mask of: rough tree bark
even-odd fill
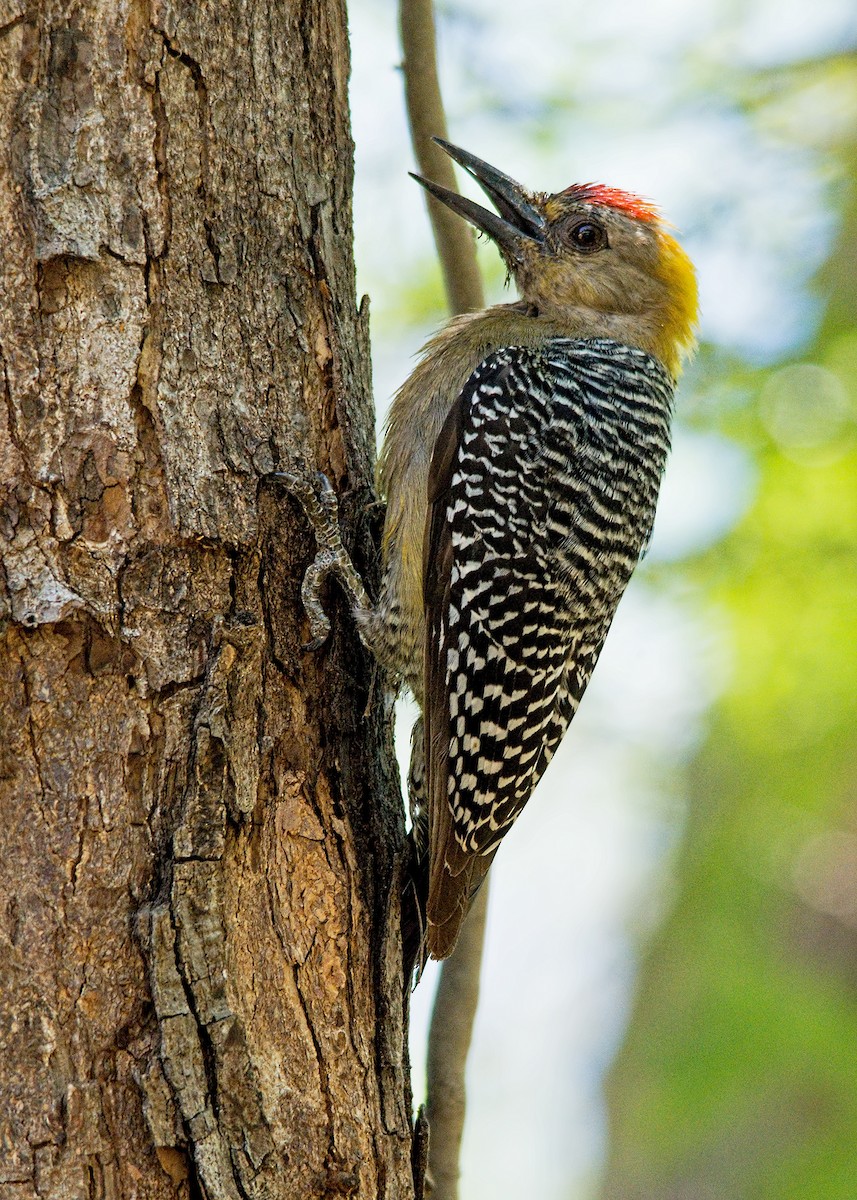
[[[327,472],[345,499],[343,523],[360,567],[372,577],[371,479],[373,435],[365,311],[356,309],[353,278],[345,15],[339,0],[203,4],[151,0],[3,3],[0,8],[0,319],[4,396],[0,411],[0,614],[0,823],[0,1196],[31,1197],[412,1197],[410,1114],[398,913],[404,836],[384,692],[337,597],[332,641],[315,656],[301,652],[306,630],[297,589],[314,544],[300,508],[265,477],[295,460]]]

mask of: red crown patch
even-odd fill
[[[637,219],[645,221],[656,221],[659,216],[659,211],[653,203],[645,198],[622,190],[594,183],[573,184],[561,194],[575,201],[586,202],[613,208]]]

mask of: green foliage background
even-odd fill
[[[852,1200],[857,1193],[857,322],[857,126],[854,120],[838,142],[820,146],[835,184],[832,193],[839,231],[816,286],[824,314],[817,332],[797,356],[756,371],[712,351],[702,359],[704,401],[695,418],[743,445],[759,471],[754,503],[728,537],[682,568],[724,622],[734,664],[727,688],[711,713],[707,739],[687,772],[688,825],[677,865],[671,913],[646,950],[627,1038],[612,1071],[609,1089],[610,1137],[603,1200]],[[857,89],[856,56],[839,55],[755,82],[759,117],[786,95],[799,104],[810,88],[830,85],[843,102]],[[717,400],[735,390],[747,399],[740,407]]]

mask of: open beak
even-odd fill
[[[497,209],[499,216],[478,204],[413,172],[412,177],[441,202],[492,238],[508,262],[519,262],[524,242],[543,243],[546,223],[544,215],[535,205],[532,198],[521,185],[489,164],[462,149],[436,137],[433,141],[476,180]]]

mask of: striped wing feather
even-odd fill
[[[484,860],[464,851],[454,835],[451,810],[447,797],[449,749],[449,724],[444,647],[446,643],[445,628],[448,617],[452,566],[452,528],[446,518],[451,480],[460,441],[463,410],[461,395],[455,402],[436,444],[430,473],[428,518],[424,549],[424,592],[427,626],[425,665],[426,702],[425,709],[426,786],[429,818],[430,873],[427,940],[429,952],[436,958],[445,958],[452,950],[471,898],[484,877],[493,855]]]
[[[505,833],[527,801],[563,735],[591,673],[619,599],[649,534],[666,445],[671,382],[654,359],[608,342],[608,356],[594,343],[556,342],[539,351],[500,350],[480,364],[454,404],[436,444],[431,466],[424,551],[426,777],[430,838],[427,948],[434,957],[445,957],[454,947],[460,925]],[[636,392],[614,396],[602,364],[614,362],[616,348],[631,356],[644,395],[643,416],[634,420]]]

